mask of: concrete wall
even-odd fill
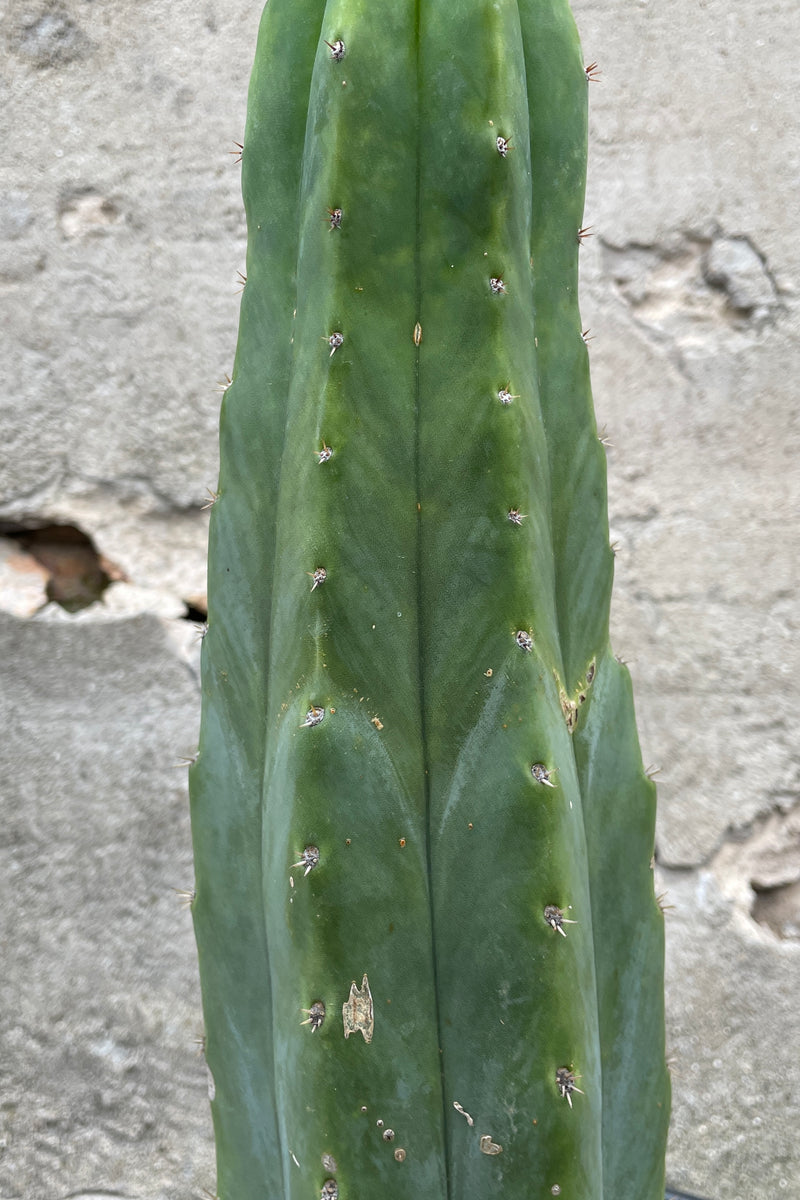
[[[0,383],[0,640],[0,773],[4,818],[0,847],[0,909],[5,919],[0,997],[0,1199],[41,1200],[90,1192],[152,1200],[188,1200],[215,1186],[203,1065],[193,1040],[202,1033],[191,922],[171,888],[192,887],[185,773],[172,765],[195,749],[198,699],[196,630],[182,615],[203,596],[207,514],[201,506],[216,477],[217,385],[232,362],[245,243],[233,141],[242,139],[246,86],[261,4],[252,0],[6,0],[1,6],[0,344],[4,366]],[[669,1181],[713,1200],[800,1198],[800,754],[794,729],[800,689],[798,622],[798,338],[800,131],[794,98],[800,11],[794,0],[575,0],[587,61],[599,60],[603,81],[591,85],[592,145],[586,219],[596,232],[583,251],[584,324],[591,328],[596,407],[608,431],[612,531],[619,547],[614,613],[615,649],[632,663],[646,761],[661,764],[658,875],[668,899],[668,1035],[675,1076]],[[99,602],[72,614],[45,599],[48,574],[73,574],[57,546],[32,559],[22,529],[68,523],[90,535],[114,581]]]

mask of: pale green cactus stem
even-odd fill
[[[576,1200],[654,1200],[661,1196],[669,1090],[663,1048],[663,926],[652,883],[654,788],[642,770],[627,674],[608,648],[608,611],[614,558],[608,544],[604,453],[597,437],[577,300],[577,259],[583,220],[588,70],[566,0],[313,0],[271,0],[261,23],[242,156],[249,250],[236,360],[222,408],[220,484],[212,512],[200,754],[191,774],[198,938],[221,1200],[390,1197],[394,1200],[473,1200],[559,1196]]]

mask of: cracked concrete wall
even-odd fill
[[[170,765],[195,748],[198,700],[193,615],[203,604],[207,490],[215,485],[217,386],[232,362],[245,239],[233,142],[240,137],[260,0],[4,1],[0,22],[6,65],[0,84],[4,158],[0,197],[0,343],[6,367],[0,393],[0,629],[2,656],[3,911],[7,918],[0,1016],[0,1197],[36,1200],[85,1192],[185,1200],[214,1185],[203,1063],[193,1044],[201,1025],[191,925],[170,888],[192,886],[184,775]],[[575,0],[587,61],[599,60],[603,81],[591,85],[591,162],[585,221],[595,230],[583,249],[583,321],[590,329],[598,423],[608,428],[611,524],[619,549],[613,619],[615,649],[631,662],[646,761],[661,764],[657,871],[667,898],[668,1035],[675,1087],[669,1182],[714,1200],[800,1198],[800,803],[794,715],[799,700],[797,403],[800,245],[791,228],[800,182],[800,119],[792,102],[800,10],[793,0],[732,6],[719,0]],[[109,579],[97,602],[72,614],[47,600],[48,570],[25,548],[26,527],[74,524],[93,539]]]

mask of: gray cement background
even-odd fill
[[[217,385],[232,363],[245,241],[233,142],[242,139],[245,99],[261,0],[0,0],[0,281],[2,376],[0,383],[0,541],[0,913],[0,1200],[122,1196],[146,1200],[187,1200],[215,1187],[204,1065],[194,1041],[202,1032],[191,922],[172,889],[192,886],[185,773],[172,765],[195,749],[198,707],[196,630],[182,615],[204,595],[205,496],[216,480]],[[585,220],[596,232],[583,251],[583,299],[599,422],[607,427],[612,530],[619,547],[613,619],[616,651],[631,662],[646,762],[661,764],[658,873],[668,901],[668,1036],[674,1091],[669,1183],[713,1200],[800,1200],[800,760],[794,725],[800,692],[798,636],[798,463],[800,118],[794,100],[800,9],[793,0],[575,0],[587,61],[599,60],[603,81],[592,85],[590,178]],[[46,570],[23,550],[19,529],[71,523],[90,536],[116,576],[102,601],[71,615],[45,598]]]

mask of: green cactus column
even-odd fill
[[[663,1055],[662,924],[652,887],[653,788],[642,772],[627,676],[607,646],[612,557],[608,544],[604,455],[597,440],[576,296],[585,164],[587,81],[569,8],[559,0],[271,0],[261,22],[242,157],[249,254],[236,361],[221,415],[221,478],[212,514],[200,751],[190,775],[196,871],[195,913],[222,1200],[322,1197],[454,1200],[559,1196],[588,1200],[655,1200],[661,1190],[668,1093]]]

